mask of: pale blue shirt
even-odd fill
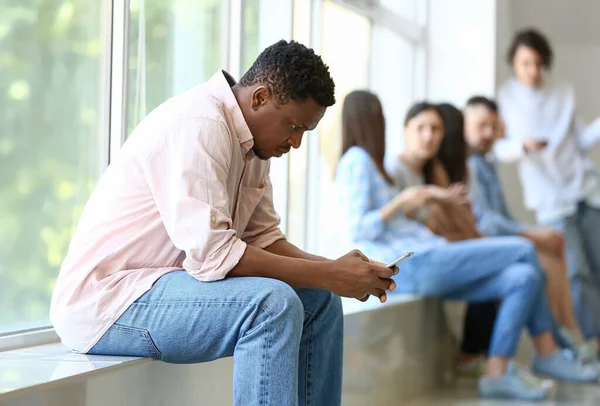
[[[514,219],[509,211],[500,179],[493,161],[485,156],[480,154],[472,154],[469,159],[471,192],[473,200],[473,207],[479,231],[484,234],[490,236],[511,236],[521,234],[524,229],[524,225]]]
[[[389,184],[382,175],[368,153],[360,147],[352,147],[344,154],[338,165],[336,179],[338,188],[341,198],[341,206],[343,217],[347,219],[350,237],[352,241],[364,254],[373,259],[386,263],[394,260],[407,251],[423,251],[446,243],[445,239],[434,234],[420,222],[411,219],[401,212],[397,212],[387,223],[382,220],[381,209],[395,197],[404,186]]]

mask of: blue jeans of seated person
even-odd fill
[[[600,337],[600,251],[599,247],[600,239],[600,210],[593,208],[583,202],[578,205],[578,210],[574,215],[546,224],[562,232],[565,238],[567,264],[575,313],[584,338],[589,339]]]
[[[451,243],[418,253],[400,265],[400,272],[395,277],[399,292],[416,293],[446,299],[462,300],[470,302],[480,302],[501,299],[489,349],[489,356],[511,357],[515,354],[522,329],[526,326],[534,337],[546,332],[553,332],[556,326],[551,315],[545,292],[545,275],[538,262],[536,251],[532,244],[519,237],[496,237]]]
[[[234,405],[341,405],[343,333],[343,318],[340,298],[327,291],[315,289],[292,289],[289,285],[274,279],[242,277],[207,283],[200,282],[185,272],[177,271],[166,275],[159,279],[150,290],[132,304],[91,350],[89,354],[122,355],[151,357],[174,363],[199,363],[234,355]]]

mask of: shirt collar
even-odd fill
[[[216,73],[213,76],[208,82],[213,85],[226,111],[230,117],[234,128],[235,134],[245,153],[250,152],[254,144],[254,140],[249,128],[245,120],[239,105],[231,88],[236,84],[235,80],[228,72],[221,70]]]

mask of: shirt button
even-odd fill
[[[216,221],[216,216],[214,215],[212,215],[211,218],[212,223],[215,223]]]

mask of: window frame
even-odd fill
[[[102,120],[108,134],[108,144],[101,147],[104,170],[117,156],[127,136],[127,104],[128,88],[127,84],[130,0],[104,0],[106,29],[103,38],[106,48],[106,54],[103,64],[103,78],[105,82],[103,98],[103,114],[108,114],[108,120]],[[418,21],[410,21],[381,6],[377,0],[362,1],[352,0],[332,0],[340,5],[367,17],[371,22],[371,26],[383,25],[412,42],[419,51],[418,68],[413,72],[425,71],[427,64],[425,44],[426,12],[430,0],[418,0]],[[304,174],[304,196],[303,209],[305,218],[314,220],[304,222],[304,228],[300,233],[304,238],[299,245],[311,251],[317,251],[319,224],[319,210],[318,203],[321,171],[319,167],[319,132],[317,128],[305,141],[307,145],[307,163]],[[222,66],[236,77],[240,77],[242,36],[243,32],[243,0],[224,0],[225,13],[221,23],[221,30],[226,48],[222,50],[221,59]],[[50,343],[60,341],[52,326],[45,326],[36,329],[11,331],[0,335],[0,351]],[[295,2],[302,1],[310,2],[309,41],[308,45],[320,54],[321,26],[323,0],[290,0],[290,21],[293,37],[293,24],[299,23],[294,18]],[[282,214],[282,230],[287,233],[290,191],[290,160],[287,156],[282,159],[285,176],[284,190],[280,192],[285,198],[285,210]],[[416,73],[415,89],[426,90],[425,75]]]

